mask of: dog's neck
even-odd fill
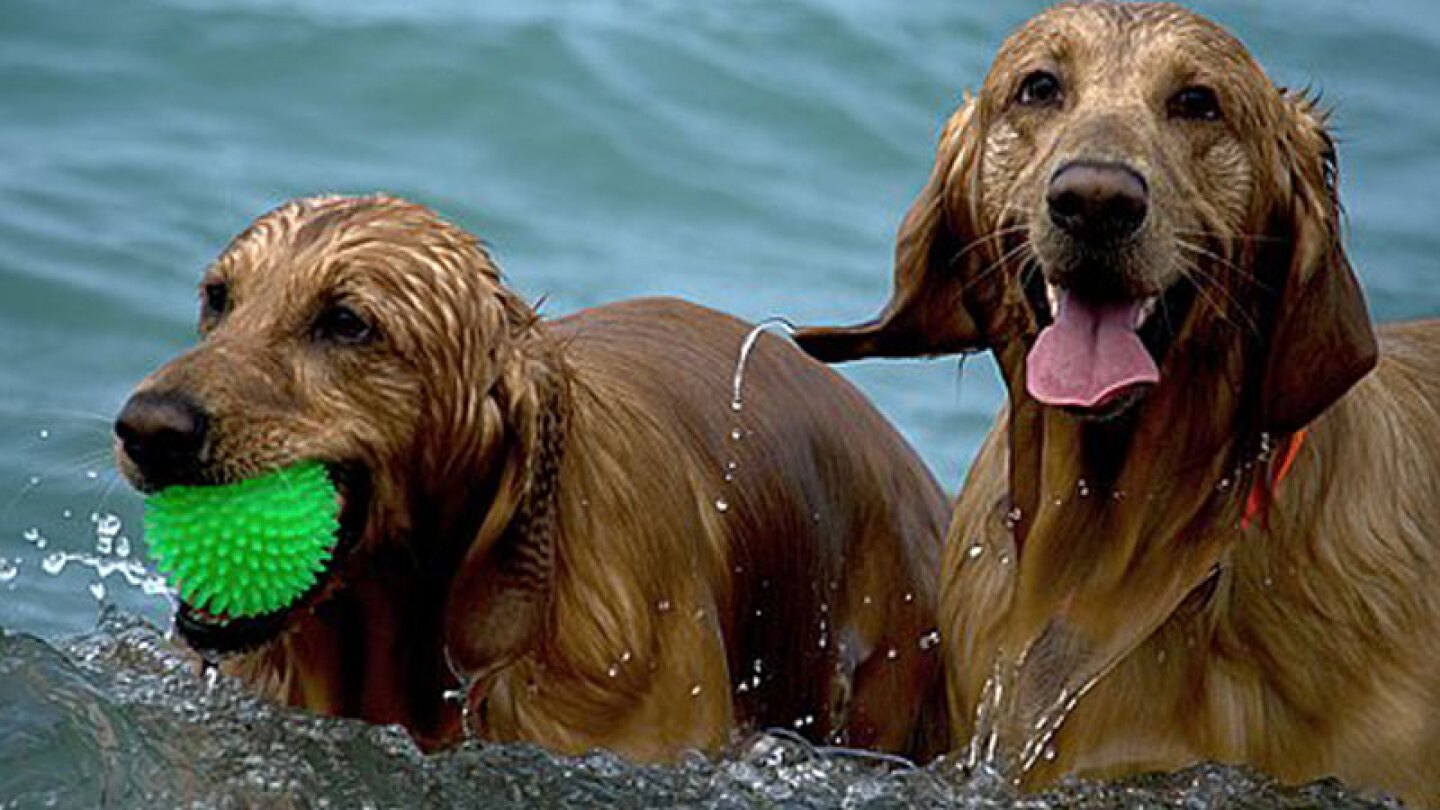
[[[1025,390],[1025,345],[1020,340],[996,350],[1010,393],[1009,446],[1009,518],[1016,553],[1013,594],[1007,611],[991,625],[991,645],[1014,674],[1012,719],[1028,724],[1087,687],[1146,640],[1194,594],[1207,591],[1238,536],[1241,511],[1248,485],[1258,472],[1249,443],[1233,431],[1245,404],[1220,386],[1207,393],[1162,383],[1131,411],[1107,422],[1088,421],[1035,401]],[[1242,363],[1241,348],[1229,354],[1195,353],[1168,358],[1167,377],[1176,380],[1214,379],[1189,363]]]

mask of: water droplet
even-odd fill
[[[668,612],[672,608],[671,602],[667,599],[662,599],[657,604],[657,609],[661,612]]]
[[[41,478],[38,476],[30,476],[28,480],[28,484],[33,487],[34,486],[38,486],[41,482]]]
[[[723,513],[728,512],[729,504],[724,498],[720,498],[715,500],[715,507],[717,511]]]
[[[97,601],[103,601],[106,594],[106,588],[104,583],[100,581],[90,583],[89,588],[90,592]]]
[[[903,596],[903,601],[908,604],[914,602],[914,594],[910,592],[906,592]]]
[[[1090,489],[1086,480],[1082,478],[1077,481],[1077,490],[1080,497],[1084,498],[1088,497],[1090,493]]]
[[[40,440],[47,440],[50,436],[50,431],[47,429],[40,429],[38,435]]]
[[[96,532],[100,535],[113,537],[119,533],[123,526],[122,522],[119,517],[113,514],[108,513],[98,516],[96,523]]]
[[[1063,506],[1064,501],[1060,498],[1056,498],[1053,502],[1053,507],[1059,507]]]
[[[892,661],[897,659],[899,654],[897,649],[892,647],[887,650],[886,656],[887,660],[891,660]]]
[[[617,678],[619,671],[619,666],[613,663],[607,670],[607,674],[609,678]]]
[[[750,690],[750,686],[748,681],[741,681],[736,688],[736,692],[741,694],[746,693]]]
[[[4,558],[0,558],[0,582],[10,582],[16,578],[19,572],[19,566],[18,561],[14,561]]]
[[[1228,477],[1219,480],[1216,485],[1217,491],[1223,492],[1229,489],[1231,482]]]
[[[1003,566],[1007,566],[1010,564],[1011,560],[1010,556],[1007,554],[1002,554],[999,558],[999,563]]]
[[[1266,588],[1273,586],[1273,579],[1268,575],[1263,578],[1263,584]]]
[[[85,477],[89,480],[97,480],[99,476],[98,472],[94,470],[87,470],[85,473]]]
[[[742,412],[743,407],[743,402],[739,399],[733,399],[730,404],[731,410],[736,413]]]
[[[977,541],[970,546],[967,552],[967,556],[972,559],[980,557],[985,549],[979,541]]]
[[[941,636],[939,630],[933,630],[921,636],[919,640],[918,645],[921,650],[930,650],[937,646],[940,642]]]
[[[1023,513],[1020,507],[1016,506],[1009,510],[1006,515],[1004,521],[1006,528],[1013,531],[1019,524],[1023,517]]]
[[[699,696],[702,692],[702,688],[701,684],[697,683],[691,687],[690,691],[690,695],[693,697]]]
[[[763,660],[758,658],[753,660],[752,664],[752,668],[755,673],[761,673],[763,670]]]
[[[740,441],[744,435],[739,427],[732,429],[730,434],[730,438],[734,441]]]
[[[1047,745],[1044,750],[1042,756],[1048,761],[1054,761],[1057,756],[1057,749],[1052,745]]]
[[[73,511],[67,508],[62,511],[62,519],[68,520],[73,518]]]

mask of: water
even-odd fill
[[[975,84],[1003,34],[1041,5],[950,0],[736,0],[726,3],[590,0],[489,5],[462,0],[133,0],[122,3],[5,0],[0,6],[0,372],[0,627],[48,639],[90,632],[102,604],[165,626],[169,597],[145,570],[138,501],[117,479],[108,459],[108,424],[134,382],[191,339],[200,270],[250,219],[288,197],[325,191],[392,191],[432,205],[490,241],[514,284],[554,313],[627,296],[674,293],[758,320],[778,316],[797,324],[859,320],[886,299],[893,229],[929,167],[935,134],[965,87]],[[1224,0],[1197,5],[1238,32],[1283,83],[1317,85],[1336,106],[1351,249],[1378,318],[1440,314],[1440,235],[1430,203],[1440,174],[1440,112],[1426,83],[1440,74],[1440,13],[1428,0],[1271,2]],[[988,360],[974,359],[958,375],[955,362],[869,363],[846,369],[916,445],[948,488],[956,487],[1000,401],[1001,387]],[[86,670],[54,648],[10,637],[6,650],[53,676],[55,691],[88,678],[97,706],[125,706],[115,682],[141,676],[123,659],[100,658]],[[112,721],[101,707],[56,739],[58,762],[129,728],[142,752],[164,744],[143,721]],[[592,767],[490,748],[550,774]],[[683,770],[639,772],[659,786],[690,778]],[[34,733],[48,721],[27,713],[21,723],[5,732]],[[747,761],[741,756],[709,768],[723,774]],[[312,797],[338,784],[316,775]],[[1,767],[0,802],[15,788]]]
[[[423,756],[400,729],[314,716],[265,704],[228,679],[204,680],[169,648],[158,631],[134,619],[111,612],[96,631],[56,647],[27,635],[0,635],[0,740],[6,740],[0,807],[64,807],[605,808],[897,808],[944,805],[971,808],[1052,807],[1213,806],[1360,808],[1387,805],[1328,781],[1286,790],[1251,772],[1211,766],[1105,785],[1071,783],[1039,796],[1019,797],[1001,779],[957,779],[950,761],[920,769],[887,758],[816,749],[786,733],[740,739],[721,760],[693,757],[673,766],[636,766],[602,752],[574,758],[557,758],[531,746],[484,746],[472,743],[437,755]]]

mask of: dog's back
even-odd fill
[[[650,565],[683,575],[698,567],[715,595],[737,721],[743,727],[787,727],[820,741],[911,752],[921,722],[933,724],[918,747],[938,751],[933,729],[944,729],[941,700],[921,711],[939,682],[934,627],[935,575],[948,504],[916,453],[851,385],[777,335],[760,335],[744,367],[738,400],[732,383],[749,326],[729,316],[674,300],[649,299],[591,309],[550,324],[575,371],[577,408],[587,428],[576,453],[623,455],[635,461],[620,474],[654,508],[639,516],[671,530],[649,553]],[[624,428],[610,433],[595,427],[607,423]],[[720,538],[719,546],[706,548],[706,538]]]

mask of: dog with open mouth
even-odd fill
[[[930,644],[946,499],[914,451],[852,386],[785,340],[769,336],[753,344],[739,400],[732,403],[732,374],[749,326],[720,313],[674,300],[639,300],[591,309],[557,320],[545,320],[506,286],[482,243],[424,208],[390,196],[313,198],[291,202],[259,218],[210,266],[201,285],[200,343],[142,381],[115,422],[117,463],[138,490],[233,484],[302,462],[323,462],[341,499],[337,543],[316,586],[285,610],[244,618],[181,604],[176,625],[180,638],[274,700],[319,712],[403,725],[427,748],[463,738],[532,742],[571,754],[602,746],[641,760],[669,760],[688,750],[715,751],[742,731],[784,725],[814,740],[916,755],[944,742],[943,712],[921,711],[930,701],[943,705],[938,656]]]
[[[1289,781],[1334,776],[1430,805],[1440,803],[1440,547],[1440,326],[1426,321],[1374,330],[1342,244],[1334,146],[1313,100],[1276,87],[1231,33],[1171,3],[1064,3],[1037,16],[1004,42],[977,96],[967,99],[944,128],[932,174],[899,229],[892,300],[876,319],[854,327],[802,329],[796,339],[824,361],[992,350],[1008,387],[1008,403],[970,470],[949,530],[940,589],[953,741],[1031,786],[1068,774],[1107,776],[1213,760],[1248,763]]]

